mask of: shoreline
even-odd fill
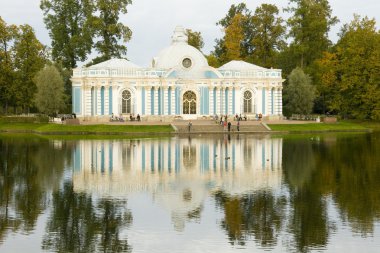
[[[139,125],[104,125],[100,124],[86,125],[64,125],[48,123],[22,123],[0,122],[0,134],[29,134],[47,136],[65,136],[82,137],[86,136],[105,137],[155,137],[164,137],[196,135],[240,135],[253,134],[257,135],[290,134],[339,133],[358,133],[360,132],[369,133],[380,129],[376,127],[370,128],[362,124],[345,122],[333,124],[321,124],[303,123],[295,124],[295,121],[290,124],[273,124],[269,122],[265,122],[271,129],[261,130],[248,130],[238,131],[234,128],[230,132],[222,130],[196,131],[176,131],[176,127],[170,124],[162,124],[158,125],[153,124]]]

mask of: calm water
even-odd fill
[[[224,136],[212,138],[175,138],[140,140],[88,140],[72,141],[52,140],[30,136],[0,136],[0,252],[223,252],[380,252],[380,133],[369,134],[297,135],[285,137],[257,136]]]

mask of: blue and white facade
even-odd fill
[[[283,81],[280,69],[267,69],[242,61],[232,61],[218,68],[209,66],[205,56],[198,50],[188,44],[184,28],[177,26],[172,37],[172,44],[163,50],[153,59],[150,67],[141,67],[125,59],[113,59],[88,67],[82,67],[74,69],[72,78],[73,94],[73,112],[80,118],[90,120],[108,119],[111,114],[128,116],[140,114],[144,120],[154,119],[158,118],[170,120],[176,118],[193,119],[217,115],[231,115],[240,114],[252,117],[257,114],[276,117],[282,116],[282,85]]]

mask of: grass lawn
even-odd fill
[[[320,123],[298,124],[270,124],[269,122],[268,126],[274,131],[279,131],[298,132],[302,132],[335,131],[368,131],[371,129],[370,128],[360,124],[356,123],[341,121],[337,123]]]
[[[0,122],[0,131],[9,132],[28,132],[46,134],[113,134],[138,133],[170,133],[174,131],[170,125],[66,125],[42,123],[10,123]]]

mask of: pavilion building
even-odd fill
[[[171,45],[160,52],[157,56],[153,58],[150,67],[141,67],[125,59],[113,59],[88,67],[81,67],[74,69],[72,79],[72,91],[73,112],[81,119],[99,121],[108,120],[111,114],[126,117],[139,114],[143,120],[161,120],[170,121],[177,118],[182,119],[195,119],[211,117],[217,115],[245,115],[249,118],[253,118],[257,113],[269,118],[278,118],[282,116],[282,84],[284,80],[280,69],[269,69],[261,67],[239,60],[233,60],[218,68],[209,66],[206,57],[197,49],[188,45],[184,27],[176,27],[172,39]]]

